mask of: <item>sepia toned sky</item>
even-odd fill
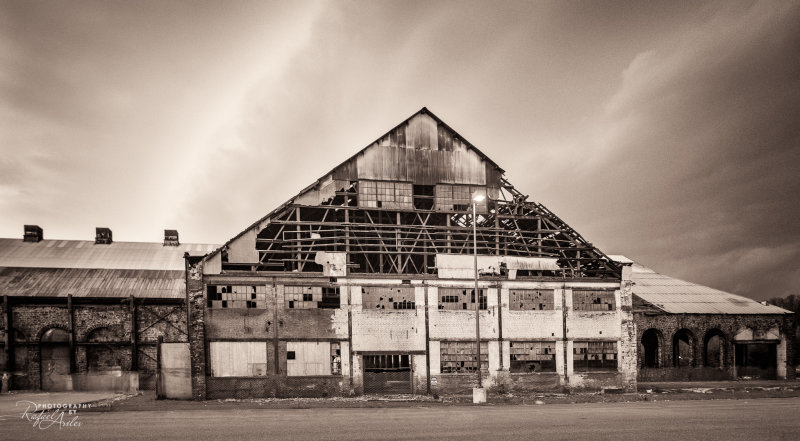
[[[662,273],[760,299],[800,292],[800,1],[718,2],[528,1],[524,2],[400,1],[69,1],[3,0],[0,4],[0,237],[21,237],[23,224],[39,224],[49,239],[93,239],[95,226],[109,226],[118,241],[161,241],[164,228],[179,229],[182,242],[222,243],[425,105],[505,169],[507,178],[521,191],[547,206],[607,254],[623,254]]]

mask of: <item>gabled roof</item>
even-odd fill
[[[62,240],[43,240],[39,242],[25,242],[21,239],[0,238],[0,295],[36,297],[65,297],[70,294],[76,297],[127,297],[132,295],[138,298],[183,298],[185,294],[184,265],[183,253],[197,254],[206,253],[214,249],[216,245],[194,244],[182,244],[178,246],[165,246],[160,243],[116,242],[109,244],[96,244],[92,241]]]
[[[132,296],[139,298],[174,298],[181,299],[185,297],[184,271],[170,270],[133,270],[111,269],[53,268],[6,268],[0,268],[0,293],[10,296],[39,297],[66,297],[70,295],[77,297],[91,297],[122,298]]]
[[[64,240],[43,240],[39,242],[25,242],[21,239],[0,238],[0,267],[84,268],[107,269],[166,270],[184,270],[183,256],[185,252],[195,255],[209,252],[218,246],[207,244],[181,244],[177,246],[165,246],[160,243],[132,242],[114,242],[110,244],[96,244],[92,241]]]
[[[351,247],[347,266],[356,272],[432,274],[434,255],[468,253],[462,233],[474,222],[464,208],[464,192],[485,191],[487,199],[477,220],[481,246],[479,254],[557,258],[561,269],[552,275],[539,272],[538,276],[619,278],[620,267],[543,205],[530,201],[503,178],[503,169],[426,108],[422,108],[291,198],[203,258],[213,270],[316,271],[314,254],[321,252],[341,252],[337,243],[345,240],[358,242]],[[330,210],[351,215],[350,221],[327,215]],[[386,224],[387,217],[396,216],[396,220]],[[371,259],[380,254],[377,266]],[[395,230],[392,237],[385,236],[390,229]],[[424,203],[424,198],[430,198],[430,207]]]
[[[661,311],[676,314],[791,314],[791,312],[773,305],[765,305],[749,298],[660,274],[623,256],[612,255],[611,258],[620,263],[632,263],[632,273],[631,278],[633,282],[632,292],[637,297]]]
[[[428,115],[438,123],[458,136],[469,148],[477,153],[481,158],[497,168],[500,173],[505,172],[501,167],[485,154],[448,125],[426,107],[422,108],[367,145],[333,168],[327,173],[306,187],[297,195],[291,198],[258,220],[254,222],[224,244],[210,252],[205,258],[207,260],[219,253],[234,241],[242,236],[247,232],[259,226],[269,219],[276,213],[280,211],[293,202],[296,197],[304,193],[309,189],[319,185],[324,177],[332,174],[336,170],[346,164],[354,158],[358,156],[397,129],[407,124],[415,117],[422,114]]]

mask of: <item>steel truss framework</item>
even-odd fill
[[[256,244],[260,261],[257,265],[228,263],[225,253],[222,258],[224,270],[303,272],[322,272],[322,266],[315,262],[316,252],[347,252],[349,273],[420,274],[436,274],[436,254],[472,254],[472,222],[477,221],[477,247],[479,255],[542,257],[556,257],[561,271],[519,275],[535,276],[619,278],[621,269],[604,254],[582,238],[577,232],[541,204],[530,201],[502,177],[499,198],[489,201],[488,210],[473,217],[468,205],[457,211],[433,210],[430,204],[431,195],[414,195],[414,209],[367,208],[358,206],[358,181],[352,181],[348,187],[340,189],[333,197],[316,206],[299,205],[290,201],[269,215],[269,224],[257,235]]]

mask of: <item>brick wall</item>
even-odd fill
[[[794,328],[792,315],[743,315],[701,314],[658,314],[640,311],[634,314],[634,320],[638,333],[638,354],[637,361],[639,381],[666,381],[720,379],[729,379],[734,378],[735,353],[733,339],[741,329],[750,328],[758,332],[763,332],[776,327],[780,330],[781,343],[778,347],[778,378],[794,379],[794,369],[790,362],[794,350],[792,339]],[[675,369],[673,355],[673,337],[681,329],[688,330],[693,337],[694,357],[693,366]],[[641,339],[643,334],[650,329],[657,329],[661,336],[661,354],[660,358],[662,369],[645,369],[644,348]],[[704,368],[705,338],[715,331],[721,331],[723,338],[724,368]]]
[[[90,372],[103,372],[113,370],[130,371],[133,367],[133,355],[131,341],[131,313],[128,299],[111,300],[101,299],[95,300],[73,299],[73,321],[75,340],[72,355],[75,367],[73,374],[84,375]],[[59,328],[69,332],[70,322],[67,300],[63,298],[46,299],[47,303],[41,303],[41,299],[36,299],[36,303],[15,297],[10,303],[12,312],[12,325],[25,339],[13,341],[15,357],[15,364],[12,385],[14,389],[41,389],[41,367],[40,338],[48,329]],[[166,341],[186,341],[185,308],[179,304],[143,303],[136,299],[137,328],[140,332],[137,342],[138,375],[147,380],[139,384],[143,388],[152,388],[155,371],[155,345],[159,336],[163,336]],[[76,380],[75,385],[83,384]]]

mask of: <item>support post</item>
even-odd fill
[[[160,400],[164,398],[164,394],[162,382],[162,361],[161,350],[163,342],[163,336],[159,335],[157,340],[156,363],[156,399]]]
[[[477,370],[477,380],[478,388],[482,388],[481,356],[480,333],[480,299],[478,277],[477,235],[476,228],[477,223],[476,212],[476,203],[474,200],[472,205],[473,217],[472,221],[473,225],[473,242],[474,264],[474,284],[476,320]]]
[[[136,308],[133,295],[129,296],[129,305],[131,337],[130,336],[131,350],[131,371],[138,371],[138,334],[136,318]]]
[[[77,371],[76,366],[75,345],[74,316],[74,311],[73,307],[72,294],[68,294],[67,299],[68,318],[69,334],[69,342],[70,364],[70,373],[74,373]]]
[[[5,331],[4,349],[6,357],[6,371],[16,370],[14,357],[15,353],[14,349],[15,339],[13,323],[12,310],[9,301],[9,296],[4,294],[3,299],[5,312],[4,323],[6,333]]]
[[[430,376],[431,372],[430,351],[429,324],[429,309],[428,285],[423,280],[424,296],[425,329],[425,346],[426,368],[426,394],[430,395],[431,391],[431,380]]]

